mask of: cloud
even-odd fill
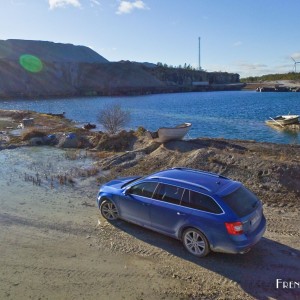
[[[20,0],[12,0],[10,1],[12,5],[16,5],[17,6],[21,5],[25,5],[24,1]]]
[[[48,0],[50,9],[53,9],[68,6],[68,5],[76,7],[81,7],[79,0]]]
[[[145,3],[141,0],[136,0],[132,2],[128,1],[125,1],[121,0],[117,10],[116,14],[127,14],[131,13],[134,9],[138,9],[142,10],[149,9]]]
[[[268,67],[268,66],[264,64],[252,63],[238,63],[238,67],[246,71],[251,70],[258,70],[256,71],[262,70]]]
[[[242,45],[243,43],[240,41],[238,41],[233,44],[234,47],[238,47]]]
[[[300,59],[300,52],[296,52],[296,53],[291,54],[291,57],[294,59],[299,61]]]
[[[100,2],[97,0],[90,0],[91,6],[96,6],[94,5],[100,6]]]

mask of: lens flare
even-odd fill
[[[33,73],[37,73],[41,71],[43,68],[43,64],[41,60],[37,57],[32,55],[26,54],[20,56],[19,61],[20,65],[26,70]]]

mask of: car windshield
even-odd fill
[[[145,177],[140,177],[134,178],[128,182],[127,181],[124,185],[123,184],[121,188],[124,188],[130,184],[134,183],[134,182],[142,179],[146,177],[144,176]]]
[[[250,191],[244,187],[242,186],[232,193],[226,196],[222,197],[224,201],[239,217],[243,217],[250,214],[251,213],[255,210],[257,205],[259,201],[257,197]]]

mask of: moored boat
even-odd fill
[[[294,124],[299,123],[299,115],[282,115],[272,118],[270,116],[270,120],[264,121],[269,125],[275,125],[282,126]]]
[[[94,124],[88,123],[83,125],[83,129],[87,129],[87,130],[91,129],[95,129],[96,127],[96,125]]]
[[[61,112],[63,113],[45,113],[48,115],[58,117],[64,118],[65,116],[65,112]]]
[[[146,131],[146,134],[148,137],[156,142],[164,143],[165,142],[173,140],[181,140],[187,134],[190,129],[192,124],[190,123],[185,123],[178,125],[175,127],[162,127],[158,129],[158,130],[154,132]]]

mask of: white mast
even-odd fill
[[[199,40],[199,59],[198,57],[199,61],[198,59],[199,65],[199,72],[201,69],[200,56],[200,37],[198,38]]]

